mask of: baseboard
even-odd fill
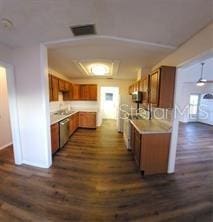
[[[0,146],[0,150],[8,148],[12,146],[12,143],[10,143],[5,145],[1,147]]]
[[[39,163],[35,163],[27,160],[23,160],[22,163],[23,164],[29,165],[33,167],[41,168],[45,168],[46,169],[50,168],[51,164],[46,165],[48,164]]]
[[[199,121],[198,122],[198,123],[203,124],[209,126],[213,126],[213,124],[206,123]]]

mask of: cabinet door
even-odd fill
[[[89,85],[89,100],[93,100],[96,101],[97,99],[97,85],[95,84],[93,85]]]
[[[62,91],[63,92],[65,88],[65,84],[64,80],[60,79],[58,80],[59,82],[59,91]]]
[[[176,68],[174,67],[162,66],[160,69],[160,91],[159,102],[158,107],[163,108],[173,108],[174,96],[175,82],[175,78]]]
[[[159,89],[160,73],[158,69],[157,71],[156,71],[150,75],[150,104],[152,104],[154,106],[158,106],[159,100]]]
[[[89,98],[89,86],[84,84],[81,84],[80,87],[80,99],[83,100],[88,100]]]
[[[79,113],[77,113],[74,115],[75,125],[75,131],[79,126]]]
[[[96,128],[96,113],[94,112],[80,112],[79,115],[79,127],[86,128]]]
[[[134,146],[135,148],[134,153],[134,157],[137,165],[140,166],[140,159],[141,145],[141,136],[137,130],[135,130],[135,135],[134,139],[135,137],[135,142]]]
[[[66,81],[64,83],[64,91],[67,92],[70,90],[70,83]]]
[[[145,105],[147,105],[149,101],[149,75],[148,75],[142,79],[142,84],[141,82],[142,88],[141,86],[143,94],[143,98],[142,103]]]
[[[142,135],[141,154],[141,159],[140,170],[143,170],[145,175],[152,174],[167,173],[168,165],[168,159],[169,155],[170,143],[171,133],[163,133],[161,134],[144,134]]]
[[[68,83],[69,85],[69,90],[63,93],[63,99],[64,101],[68,101],[72,100],[72,84],[70,83]],[[66,86],[67,87],[68,89],[68,86]]]
[[[72,100],[80,100],[80,85],[78,84],[72,84]]]
[[[74,133],[75,129],[75,119],[73,114],[71,117],[70,115],[69,128],[69,134],[70,136]]]
[[[58,123],[51,125],[51,141],[52,149],[52,153],[55,153],[59,148],[59,127]]]
[[[52,76],[51,80],[52,78],[52,101],[58,101],[59,86],[58,78],[54,76]]]

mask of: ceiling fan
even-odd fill
[[[201,63],[201,76],[197,82],[196,83],[197,86],[203,86],[207,83],[213,83],[213,80],[207,80],[204,78],[203,77],[203,68],[205,64],[206,63]]]

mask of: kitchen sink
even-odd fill
[[[73,113],[74,113],[74,111],[62,110],[55,112],[54,115],[69,115]]]

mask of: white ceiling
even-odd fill
[[[154,64],[188,39],[212,21],[213,17],[213,0],[106,0],[0,0],[0,19],[7,18],[13,22],[14,26],[11,30],[6,30],[0,23],[0,43],[6,44],[12,47],[19,47],[33,44],[41,42],[58,41],[64,39],[76,39],[70,31],[69,26],[95,23],[98,35],[107,36],[107,38],[93,38],[79,41],[79,44],[75,41],[71,42],[65,46],[56,45],[52,46],[49,52],[50,57],[49,61],[51,66],[60,72],[77,77],[83,77],[81,73],[72,65],[72,59],[85,58],[91,59],[95,58],[112,59],[116,59],[120,60],[120,64],[119,78],[132,78],[140,66],[149,66]],[[146,42],[153,43],[153,45],[147,44]]]
[[[169,48],[165,48],[157,46],[152,46],[140,43],[134,43],[122,40],[118,40],[112,39],[108,37],[95,38],[91,38],[74,41],[64,44],[55,45],[48,50],[48,61],[51,68],[68,76],[75,78],[89,78],[86,74],[79,69],[75,62],[75,61],[100,59],[113,60],[119,61],[119,67],[118,74],[113,78],[118,79],[135,79],[137,75],[138,70],[142,67],[151,67],[155,64],[162,58],[168,54],[172,50]]]

